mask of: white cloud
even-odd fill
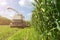
[[[19,3],[22,7],[23,6],[25,5],[25,0],[20,0]]]
[[[31,2],[35,1],[33,0],[20,0],[19,2],[20,6],[26,6],[24,7],[31,6]]]
[[[34,2],[34,0],[29,0],[32,2]]]
[[[6,0],[0,0],[0,7],[4,6],[8,5],[7,4]]]
[[[14,12],[10,12],[7,10],[3,11],[0,11],[0,16],[2,16],[8,18],[8,19],[12,19],[12,17],[13,17],[15,13]]]

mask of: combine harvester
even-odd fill
[[[13,16],[12,21],[12,23],[10,23],[10,27],[15,27],[22,28],[29,27],[29,24],[24,20],[24,16],[20,13],[14,9],[9,7],[10,8],[6,8],[14,11],[17,13]]]

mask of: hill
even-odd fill
[[[0,25],[9,25],[11,22],[12,21],[8,19],[8,18],[0,16]]]

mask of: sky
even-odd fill
[[[12,19],[12,18],[15,14],[15,12],[11,10],[7,10],[8,7],[10,7],[16,10],[22,14],[25,18],[25,20],[30,20],[31,18],[31,16],[33,8],[32,2],[34,2],[34,0],[0,0],[0,16],[2,16],[6,17],[10,19]]]

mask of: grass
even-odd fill
[[[0,26],[0,40],[37,40],[37,34],[34,29],[35,28],[27,28],[21,29],[15,28],[11,28],[7,25],[2,25],[4,26]]]
[[[16,27],[15,29],[11,28],[7,25],[2,25],[4,26],[0,26],[0,40],[4,40],[9,37],[13,35],[14,33],[18,31],[18,29]]]

